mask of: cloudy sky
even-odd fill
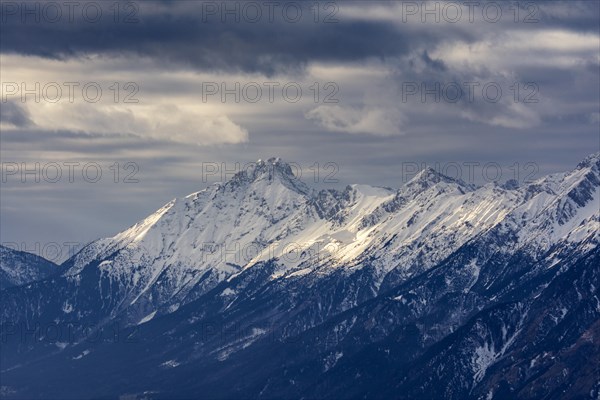
[[[0,7],[1,149],[2,173],[0,242],[61,260],[69,249],[126,228],[172,199],[205,188],[210,182],[226,180],[231,172],[259,159],[277,156],[295,165],[306,182],[317,187],[340,187],[353,182],[399,188],[423,164],[474,183],[515,178],[521,182],[574,167],[586,155],[600,150],[600,69],[599,1],[462,2],[342,1],[325,2],[275,1],[223,2],[178,1],[14,2],[3,0]]]

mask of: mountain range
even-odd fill
[[[28,254],[1,248],[1,311],[0,396],[9,399],[74,399],[91,398],[154,399],[316,399],[374,398],[391,399],[600,399],[600,152],[583,159],[572,171],[549,175],[525,184],[491,182],[479,187],[426,168],[399,189],[357,185],[317,191],[294,176],[291,166],[277,158],[257,162],[228,181],[171,201],[150,216],[114,236],[92,242],[60,266]]]

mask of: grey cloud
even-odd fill
[[[232,16],[225,16],[229,22],[223,23],[218,15],[207,14],[205,7],[207,3],[220,7],[243,6],[244,2],[191,2],[185,1],[167,2],[146,1],[134,2],[140,10],[134,14],[135,23],[124,23],[125,11],[114,21],[113,3],[94,2],[103,6],[103,17],[96,23],[87,22],[77,11],[73,22],[69,22],[66,14],[56,23],[42,17],[38,24],[30,18],[23,23],[18,13],[5,15],[0,28],[1,52],[64,59],[100,54],[109,56],[126,55],[152,58],[157,64],[206,70],[258,72],[268,75],[280,73],[299,73],[308,62],[351,62],[374,58],[384,59],[407,54],[411,51],[421,49],[424,61],[443,69],[442,61],[430,59],[427,50],[439,43],[453,38],[469,42],[477,41],[483,31],[503,31],[507,29],[522,29],[536,31],[543,27],[565,28],[576,31],[597,32],[598,3],[589,1],[573,2],[563,6],[541,1],[536,2],[540,23],[527,24],[514,22],[509,14],[500,23],[456,24],[440,23],[433,26],[410,21],[404,24],[401,20],[381,21],[342,18],[343,12],[336,14],[337,23],[324,23],[327,12],[322,9],[315,24],[312,2],[282,2],[277,4],[284,5],[290,3],[302,6],[302,17],[295,23],[283,17],[278,10],[271,22],[268,17],[268,10],[264,9],[259,22],[253,24],[243,17],[237,22],[232,22]],[[340,2],[334,2],[342,11],[346,6],[361,7],[366,11],[375,4],[391,7],[393,2]],[[329,3],[320,2],[320,8]]]
[[[439,59],[435,59],[435,60],[431,58],[426,50],[422,53],[421,59],[427,64],[427,65],[433,69],[441,71],[445,71],[448,69],[447,68],[443,61]]]
[[[340,21],[336,23],[314,23],[310,8],[312,4],[297,2],[303,6],[303,18],[295,24],[281,17],[268,21],[266,16],[258,23],[241,22],[237,23],[222,23],[218,17],[209,16],[204,23],[201,2],[177,2],[170,8],[164,8],[154,2],[138,2],[140,13],[138,23],[115,23],[109,18],[102,19],[97,23],[90,23],[78,18],[71,24],[64,17],[58,23],[49,23],[42,18],[41,23],[22,23],[18,16],[8,15],[0,31],[2,38],[2,52],[65,59],[99,53],[112,56],[126,54],[151,57],[159,64],[171,64],[209,70],[259,72],[269,75],[299,70],[309,61],[350,61],[373,57],[381,57],[406,52],[412,41],[389,24],[355,21]]]
[[[17,127],[21,128],[28,127],[35,125],[31,119],[29,113],[25,107],[21,105],[14,101],[0,102],[0,123],[4,123]]]

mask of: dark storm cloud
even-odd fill
[[[362,21],[314,22],[310,4],[297,2],[292,4],[302,5],[302,16],[298,22],[292,22],[294,17],[284,17],[276,12],[271,22],[266,11],[258,23],[249,22],[244,12],[240,11],[240,22],[233,22],[234,16],[226,17],[226,23],[222,22],[220,15],[208,15],[201,2],[178,1],[167,8],[164,3],[150,2],[135,2],[140,7],[136,23],[115,22],[108,6],[103,6],[103,17],[93,24],[76,14],[72,23],[64,15],[58,22],[50,22],[42,16],[39,23],[35,22],[35,16],[25,16],[25,24],[19,10],[2,16],[1,41],[1,52],[40,56],[49,58],[64,59],[100,53],[113,56],[121,54],[147,56],[164,63],[175,63],[196,68],[226,71],[236,71],[262,72],[267,75],[282,71],[300,69],[309,61],[350,61],[373,57],[382,58],[406,53],[416,40],[397,30],[390,24],[373,21]],[[220,7],[222,2],[211,2]]]
[[[260,6],[261,16],[255,23],[250,11],[244,11],[244,2],[158,1],[131,2],[123,1],[117,18],[113,2],[78,2],[72,11],[60,2],[42,1],[18,2],[4,1],[1,10],[2,51],[58,58],[62,58],[100,52],[129,52],[185,62],[204,67],[260,69],[266,60],[289,64],[311,60],[351,60],[374,56],[392,56],[405,52],[412,43],[444,38],[442,34],[432,35],[407,36],[406,31],[378,21],[358,21],[342,17],[341,10],[350,5],[367,10],[375,5],[389,5],[395,2],[330,2],[340,9],[328,21],[326,16],[335,10],[323,10],[325,2],[319,3],[321,10],[316,22],[312,3],[278,1],[271,20],[268,7]],[[571,30],[595,32],[598,28],[598,3],[594,1],[571,2],[567,5],[542,0],[520,4],[523,19],[528,13],[528,5],[535,4],[535,17],[540,23],[522,24],[523,29],[536,29],[541,24],[567,28]],[[281,8],[287,4],[301,5],[302,15],[296,22],[293,11],[284,13]],[[44,3],[58,4],[62,16],[56,17],[54,11],[45,11]],[[512,8],[503,6],[503,22],[512,19]],[[233,14],[221,14],[228,7],[235,9],[239,7]],[[86,3],[94,3],[89,12],[83,13]],[[126,8],[128,4],[134,4],[137,9]],[[102,15],[95,19],[97,7]],[[407,25],[415,21],[410,19]]]
[[[504,6],[502,23],[486,23],[481,26],[467,23],[449,24],[442,21],[434,26],[419,23],[418,17],[405,23],[399,17],[389,20],[349,17],[343,11],[351,7],[366,11],[375,6],[391,6],[402,3],[348,1],[331,2],[337,9],[325,9],[326,2],[318,3],[320,11],[315,23],[314,2],[278,2],[271,19],[269,7],[261,6],[261,16],[256,23],[251,11],[244,11],[244,2],[156,1],[122,2],[116,18],[114,2],[89,2],[95,5],[84,17],[83,10],[87,2],[81,2],[71,11],[62,5],[60,18],[55,18],[51,11],[43,12],[45,2],[30,2],[40,7],[30,14],[24,13],[26,2],[3,2],[0,29],[0,52],[44,57],[54,59],[78,58],[98,54],[109,56],[123,55],[148,57],[158,64],[201,70],[257,72],[269,76],[279,73],[299,74],[309,62],[355,62],[370,58],[387,59],[409,54],[413,51],[421,52],[424,61],[437,69],[445,69],[444,60],[432,60],[427,52],[441,42],[452,38],[471,43],[479,39],[483,29],[487,32],[496,30],[501,33],[504,29],[525,29],[534,32],[542,28],[562,28],[580,32],[598,32],[598,3],[593,1],[571,2],[567,4],[546,1],[528,2],[535,5],[537,23],[513,23],[509,6]],[[291,11],[284,14],[282,10],[285,4],[302,5],[302,16],[296,22]],[[516,3],[521,5],[521,18],[525,18],[529,9],[524,4]],[[102,10],[102,16],[94,21],[96,6]],[[228,7],[238,11],[231,14],[220,14]],[[327,21],[327,15],[335,11],[331,21]],[[127,4],[134,4],[136,8],[129,9]]]
[[[28,111],[24,107],[13,101],[9,101],[5,102],[0,102],[0,123],[4,123],[18,127],[22,128],[34,125],[34,124],[30,118]]]
[[[403,22],[400,14],[388,19],[367,18],[366,13],[375,6],[394,7],[401,2],[279,2],[272,12],[259,1],[261,16],[255,23],[253,13],[243,8],[246,2],[155,1],[121,2],[115,17],[115,2],[77,2],[78,6],[71,11],[60,2],[7,2],[1,7],[0,52],[39,56],[54,59],[70,59],[98,54],[110,56],[124,55],[149,57],[159,64],[204,70],[258,72],[269,76],[278,73],[300,73],[308,62],[352,62],[372,58],[387,59],[408,54],[412,51],[422,52],[424,62],[444,69],[444,60],[432,60],[427,52],[441,42],[452,38],[471,43],[477,41],[483,32],[523,29],[534,32],[543,28],[567,29],[578,32],[598,32],[599,2],[589,1],[563,3],[543,1],[520,3],[520,19],[525,19],[529,12],[528,5],[534,4],[537,23],[514,23],[512,9],[508,2],[494,2],[503,6],[503,17],[500,23],[482,23],[481,6],[477,8],[475,24],[468,23],[466,13],[458,24],[440,22],[436,24],[421,24],[418,16]],[[44,11],[47,3],[60,4],[61,18],[55,17],[54,11]],[[346,14],[347,9],[363,9],[365,16]],[[297,4],[301,6],[301,17],[296,21],[293,14]],[[319,14],[315,23],[314,4],[319,4]],[[285,4],[293,4],[292,11],[282,12]],[[232,14],[220,14],[229,8],[237,11]],[[84,14],[85,4],[95,4]],[[97,7],[101,10],[101,16],[95,19]],[[335,4],[336,8],[326,9],[326,4]],[[32,11],[27,14],[25,4],[29,4]],[[332,13],[331,22],[326,18]]]

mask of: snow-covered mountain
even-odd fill
[[[377,288],[392,270],[396,276],[395,283],[431,268],[474,237],[493,228],[512,230],[518,235],[513,246],[531,246],[533,251],[543,250],[562,240],[582,241],[597,232],[599,191],[597,156],[592,156],[570,173],[546,177],[524,187],[510,190],[493,183],[477,188],[441,175],[431,169],[425,169],[398,191],[361,185],[348,186],[343,192],[332,190],[315,193],[293,176],[290,166],[277,159],[258,162],[254,168],[240,173],[227,183],[214,185],[181,199],[174,199],[144,220],[113,237],[92,243],[68,262],[68,275],[75,276],[87,267],[97,268],[111,281],[123,286],[126,294],[120,307],[143,308],[147,314],[168,312],[206,292],[221,282],[262,261],[274,260],[278,267],[270,279],[309,274],[324,275],[338,269],[360,268],[369,259],[378,272],[373,283]]]
[[[600,308],[597,295],[600,233],[600,156],[599,152],[585,159],[571,172],[550,175],[525,185],[490,183],[479,188],[426,169],[398,190],[354,184],[341,190],[314,191],[294,176],[290,166],[277,158],[258,162],[226,182],[169,202],[153,214],[117,235],[93,242],[61,266],[64,274],[2,293],[1,323],[32,328],[32,324],[68,326],[79,340],[40,340],[24,343],[14,334],[7,339],[14,346],[2,353],[2,371],[15,398],[41,395],[65,397],[114,396],[135,393],[162,398],[193,396],[201,392],[212,398],[251,397],[403,397],[496,398],[542,398],[561,385],[575,393],[598,393],[600,382],[571,374],[595,370],[586,359],[560,380],[552,375],[542,379],[535,369],[550,355],[569,360],[556,335],[567,335],[558,326],[566,323],[574,344],[583,345],[588,336],[598,355],[597,331]],[[89,326],[97,333],[116,325],[130,341],[101,340],[89,344]],[[44,372],[44,382],[54,381],[56,388],[24,383],[31,369]],[[532,365],[518,372],[518,378],[505,376],[515,365],[504,360],[507,355]],[[76,367],[82,383],[67,382],[61,373]],[[126,369],[132,382],[113,382]],[[90,390],[90,379],[112,379]],[[453,389],[440,393],[440,383],[454,381]],[[445,376],[446,367],[457,371],[455,376]],[[527,340],[540,348],[525,350]]]
[[[16,286],[24,285],[36,281],[41,280],[55,273],[59,272],[58,266],[50,261],[31,253],[16,250],[0,245],[0,289]]]

